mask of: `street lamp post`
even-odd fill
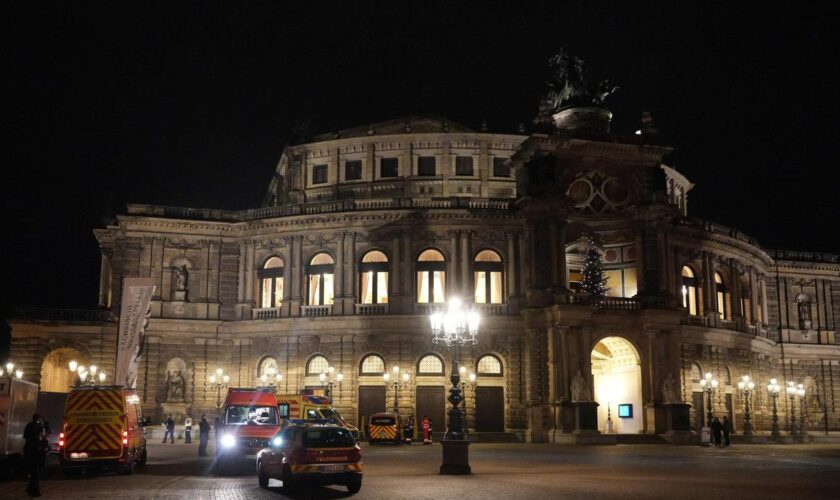
[[[767,386],[768,393],[772,399],[772,418],[771,437],[775,439],[781,438],[777,409],[777,399],[781,390],[776,378],[771,378],[770,382]]]
[[[753,393],[755,386],[749,375],[744,375],[741,381],[738,382],[738,388],[741,392],[744,400],[745,410],[744,436],[753,436],[753,430],[751,421],[750,404],[750,399]]]
[[[208,377],[209,382],[209,386],[217,391],[216,406],[217,410],[221,408],[222,404],[221,399],[221,390],[228,387],[228,384],[230,380],[230,376],[226,374],[222,368],[217,368],[213,374]]]
[[[800,418],[799,433],[800,437],[806,437],[808,434],[806,419],[806,413],[805,390],[804,385],[801,383],[797,385],[797,389],[796,393],[800,400]]]
[[[790,403],[789,428],[789,434],[794,437],[798,435],[796,427],[795,404],[795,400],[797,392],[797,388],[795,383],[793,381],[789,381],[787,385],[786,390]]]
[[[403,370],[400,376],[400,367],[395,365],[392,369],[393,373],[393,382],[390,382],[391,378],[391,373],[385,372],[383,376],[384,383],[393,385],[394,389],[394,413],[399,413],[399,403],[398,399],[399,391],[408,385],[410,378],[410,374],[406,371]]]
[[[460,384],[461,378],[456,353],[456,348],[464,344],[476,344],[480,320],[478,310],[465,310],[460,299],[452,297],[445,309],[436,311],[430,315],[430,324],[434,344],[442,344],[451,349],[452,355],[451,381],[452,385],[448,399],[452,406],[448,412],[449,419],[446,433],[442,442],[443,452],[443,462],[440,468],[440,474],[471,474],[468,456],[468,449],[469,443],[466,439],[463,415],[460,406],[463,400]]]
[[[717,390],[719,383],[710,372],[707,372],[704,377],[700,382],[702,389],[706,393],[708,402],[706,421],[706,426],[710,428],[713,416],[712,411],[712,401],[713,393]]]
[[[14,378],[21,379],[23,376],[23,371],[19,368],[15,370],[15,364],[10,361],[5,364],[5,372],[9,378],[14,377]],[[4,370],[0,367],[0,376],[4,376]]]
[[[100,370],[96,365],[91,365],[87,367],[78,364],[75,360],[71,360],[68,364],[69,372],[76,373],[79,379],[79,386],[97,386],[97,378],[100,385],[104,384],[106,377],[104,370]]]
[[[282,374],[278,373],[275,368],[268,368],[259,378],[259,388],[267,388],[275,392],[276,392],[279,385],[283,378]]]
[[[344,376],[341,372],[336,373],[335,368],[329,365],[326,370],[319,374],[319,380],[325,388],[325,393],[327,397],[332,397],[333,388],[337,383],[339,387],[343,380]]]
[[[467,387],[474,392],[476,384],[476,375],[474,372],[470,372],[467,378],[467,368],[462,365],[459,368],[459,373],[462,380],[460,383],[460,387],[464,395],[462,412],[464,423],[465,434],[468,433],[466,400]]]

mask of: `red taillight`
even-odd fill
[[[59,440],[58,444],[59,448],[63,448],[64,447],[65,439],[65,433],[63,432],[62,431],[59,435]]]
[[[123,445],[128,445],[128,433],[127,431],[123,431]]]

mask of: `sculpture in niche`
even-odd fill
[[[673,377],[671,373],[668,373],[667,377],[663,380],[661,389],[662,393],[662,403],[668,404],[673,403],[678,403],[678,389],[676,380]]]
[[[184,265],[175,269],[176,275],[176,291],[186,291],[188,283],[188,271],[186,265]]]
[[[591,391],[586,381],[583,377],[580,370],[578,370],[571,383],[571,395],[572,401],[582,401],[587,402],[592,401],[592,396]]]
[[[186,382],[181,370],[173,370],[167,372],[166,389],[166,402],[172,402],[174,401],[179,402],[184,400]]]
[[[810,297],[804,294],[800,294],[797,298],[797,304],[799,320],[799,328],[802,330],[810,330],[812,325],[811,316],[811,304]]]

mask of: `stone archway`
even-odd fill
[[[80,365],[85,365],[85,358],[78,350],[68,347],[51,350],[45,357],[42,363],[40,378],[40,392],[47,392],[68,393],[77,381],[75,373],[70,372],[68,364],[71,360],[76,360]]]
[[[607,432],[608,408],[612,424],[612,431],[616,433],[631,434],[643,432],[644,407],[643,409],[641,366],[639,353],[632,343],[620,337],[605,337],[598,342],[591,351],[594,397],[595,401],[599,403],[598,412],[598,429],[602,432]],[[619,414],[619,409],[624,410]]]

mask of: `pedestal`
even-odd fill
[[[656,429],[657,433],[662,435],[668,441],[675,444],[689,444],[691,440],[690,419],[690,405],[685,403],[664,403],[656,406]]]
[[[173,300],[176,301],[186,301],[187,296],[187,292],[185,291],[175,291]]]
[[[571,402],[574,413],[574,426],[573,433],[599,433],[598,429],[597,414],[597,409],[599,405],[597,402],[582,402]]]
[[[171,414],[176,424],[182,423],[187,413],[187,404],[184,402],[165,402],[161,404],[162,417],[160,421],[165,422],[166,418]]]
[[[470,442],[467,440],[449,440],[445,439],[441,441],[442,447],[442,464],[440,467],[440,474],[444,475],[467,475],[471,474],[471,468],[469,464],[469,448]]]

